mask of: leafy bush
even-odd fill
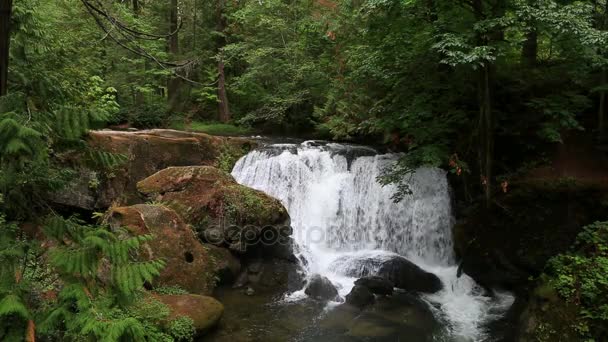
[[[557,256],[551,259],[548,264],[548,272],[551,276],[549,283],[558,293],[561,297],[578,308],[578,320],[572,323],[574,328],[584,339],[593,339],[597,341],[603,341],[608,339],[608,222],[598,222],[586,226],[577,238],[572,251]]]

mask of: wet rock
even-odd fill
[[[157,295],[158,300],[168,306],[170,310],[170,314],[167,320],[171,321],[180,317],[185,316],[192,319],[196,330],[199,335],[203,334],[216,325],[220,320],[224,311],[224,306],[218,301],[212,297],[188,294],[186,295]]]
[[[210,243],[220,246],[225,246],[238,253],[244,253],[260,248],[272,257],[279,252],[273,251],[281,246],[291,246],[289,219],[287,211],[279,201],[261,192],[236,183],[232,176],[216,168],[207,166],[189,166],[187,167],[171,167],[160,171],[136,184],[138,190],[149,199],[165,203],[177,212],[199,232],[199,236]],[[284,257],[292,252],[281,251]]]
[[[354,258],[350,257],[345,257],[337,259],[330,267],[333,270],[351,277],[379,276],[392,282],[396,288],[417,292],[435,293],[443,288],[442,284],[439,278],[435,275],[425,271],[410,261],[403,257],[396,255],[372,255],[368,256],[362,256]]]
[[[179,286],[192,293],[199,294],[210,294],[215,286],[215,280],[218,270],[217,254],[224,253],[215,248],[216,259],[208,246],[201,244],[191,230],[172,209],[157,205],[133,205],[135,206],[113,208],[108,214],[107,223],[114,228],[124,227],[131,235],[154,235],[154,239],[146,243],[139,251],[139,258],[143,260],[160,259],[164,260],[166,264],[159,277],[155,278],[154,285],[172,285]]]
[[[338,296],[338,292],[336,288],[327,277],[326,277],[317,274],[312,276],[308,283],[307,287],[305,289],[305,293],[310,297],[318,300],[331,301],[336,300]]]
[[[217,274],[219,281],[218,285],[230,284],[234,283],[237,279],[240,273],[241,269],[241,261],[237,258],[227,249],[208,244],[205,244],[212,257],[215,264],[217,270]]]
[[[385,278],[378,276],[368,276],[359,279],[355,281],[355,285],[358,285],[366,287],[374,294],[381,295],[390,295],[393,293],[394,285],[391,281]]]
[[[250,287],[257,293],[266,295],[270,294],[274,296],[279,297],[286,293],[296,291],[302,288],[304,280],[298,264],[280,259],[258,259],[249,261],[249,265],[245,268],[238,277],[233,287],[235,288]]]
[[[363,308],[375,302],[375,298],[373,294],[370,289],[364,286],[359,285],[355,285],[351,291],[346,297],[346,303],[354,306],[359,308]]]
[[[434,274],[427,272],[408,260],[402,257],[394,257],[382,263],[376,274],[393,282],[396,287],[410,291],[432,293],[439,291],[443,288],[443,286],[439,278]]]

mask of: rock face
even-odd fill
[[[279,201],[259,191],[238,184],[232,176],[216,168],[208,166],[190,166],[186,167],[171,167],[160,171],[138,183],[137,187],[140,192],[151,200],[164,203],[179,213],[182,218],[196,229],[202,239],[219,246],[228,246],[231,250],[243,253],[248,251],[251,246],[261,245],[270,246],[290,245],[289,215]]]
[[[134,206],[114,208],[108,214],[107,222],[114,228],[124,227],[133,235],[153,234],[155,238],[149,242],[141,249],[140,257],[146,260],[153,259],[162,259],[166,261],[166,265],[159,277],[155,280],[155,284],[162,285],[177,285],[192,293],[199,294],[210,294],[215,286],[215,278],[219,268],[229,268],[228,264],[232,262],[228,251],[220,252],[200,243],[192,231],[172,209],[163,206],[153,205],[134,205]]]
[[[373,294],[370,289],[364,286],[359,285],[355,285],[351,291],[346,297],[346,303],[359,308],[362,308],[374,303],[375,302],[375,298]]]
[[[359,279],[355,281],[355,285],[363,286],[368,288],[373,294],[382,295],[390,295],[393,293],[394,285],[391,281],[385,278],[378,276],[368,276]]]
[[[205,296],[187,294],[189,295],[157,295],[158,300],[169,307],[170,313],[167,321],[171,321],[181,316],[185,316],[192,319],[196,330],[198,334],[203,334],[218,323],[222,316],[224,311],[224,307],[220,302],[213,298]]]
[[[255,145],[253,141],[242,138],[218,137],[205,134],[158,129],[132,132],[104,130],[89,132],[88,145],[93,151],[108,152],[123,156],[124,162],[105,172],[92,172],[102,168],[93,161],[86,155],[69,155],[58,158],[64,165],[72,167],[77,173],[72,183],[60,194],[52,196],[51,200],[57,204],[89,210],[108,207],[115,202],[125,205],[134,204],[142,202],[136,189],[137,182],[164,168],[172,166],[205,165],[218,165],[223,153],[227,151],[241,151],[243,155]]]
[[[378,271],[378,275],[389,280],[394,283],[395,287],[410,291],[432,293],[436,292],[441,290],[443,286],[439,278],[435,275],[425,271],[413,263],[406,259],[401,257],[395,257],[382,263]]]
[[[328,278],[317,274],[314,274],[311,278],[306,288],[305,289],[305,293],[310,297],[318,300],[329,301],[336,300],[338,297],[338,291]]]

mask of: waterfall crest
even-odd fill
[[[512,296],[505,294],[490,297],[466,275],[458,278],[451,236],[452,218],[448,183],[444,171],[434,168],[420,168],[407,180],[413,193],[396,204],[390,199],[396,187],[380,185],[376,180],[384,168],[399,157],[393,154],[379,154],[371,148],[341,144],[305,142],[301,144],[277,144],[253,151],[239,160],[232,173],[238,182],[265,192],[283,202],[291,216],[297,255],[301,260],[307,274],[318,273],[328,277],[337,287],[341,296],[347,295],[356,279],[345,276],[345,269],[353,266],[347,262],[369,258],[379,258],[397,254],[406,257],[428,271],[437,274],[444,284],[444,290],[425,297],[441,320],[445,321],[451,335],[472,340],[483,340],[483,323],[507,309],[513,301]],[[293,297],[304,295],[296,292]]]

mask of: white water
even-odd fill
[[[484,323],[501,315],[514,301],[509,294],[499,294],[493,297],[484,296],[484,291],[468,276],[457,277],[457,267],[454,259],[451,232],[452,220],[449,191],[445,172],[439,169],[423,168],[416,171],[409,181],[413,195],[396,204],[390,197],[395,190],[392,186],[382,187],[376,180],[382,169],[397,159],[396,155],[377,155],[373,149],[335,144],[320,146],[307,142],[300,145],[290,144],[274,145],[268,148],[250,153],[238,161],[232,173],[239,183],[261,190],[282,201],[291,216],[297,253],[308,275],[319,273],[329,278],[337,286],[341,297],[349,293],[356,279],[344,275],[345,269],[361,258],[380,258],[396,254],[405,256],[422,268],[437,275],[445,285],[442,291],[424,297],[440,320],[445,321],[452,338],[468,341],[481,341],[485,339]],[[303,296],[303,290],[291,295],[296,298]]]

